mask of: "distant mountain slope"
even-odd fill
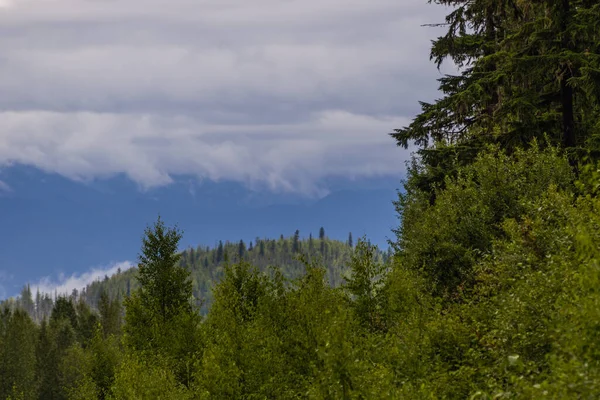
[[[302,275],[306,269],[303,262],[299,260],[299,256],[304,255],[307,260],[315,261],[326,267],[328,272],[327,276],[329,283],[333,286],[338,286],[343,283],[345,273],[353,250],[348,243],[335,240],[314,238],[302,240],[296,237],[281,238],[275,239],[261,239],[257,238],[249,243],[241,242],[221,242],[215,247],[199,246],[195,248],[189,248],[182,253],[181,265],[190,270],[193,283],[194,297],[202,302],[202,313],[206,312],[212,302],[212,295],[211,288],[223,277],[225,265],[242,260],[246,261],[257,267],[263,272],[268,272],[269,267],[277,267],[287,279],[294,279]],[[111,298],[126,296],[139,287],[135,277],[137,269],[133,268],[109,278],[92,283],[85,288],[80,295],[92,307],[96,306],[102,291],[106,290]],[[380,252],[380,258],[385,259],[390,255],[385,252]]]
[[[287,279],[295,279],[304,273],[306,265],[299,259],[302,255],[309,261],[314,261],[326,267],[328,272],[327,277],[331,286],[338,286],[343,283],[345,273],[353,251],[349,243],[326,238],[318,238],[301,239],[296,235],[290,237],[280,237],[276,239],[264,239],[257,238],[248,243],[242,241],[234,242],[220,242],[216,247],[200,246],[183,251],[180,264],[191,271],[194,296],[202,304],[201,311],[205,315],[212,302],[212,288],[223,276],[226,264],[244,260],[259,268],[263,272],[268,272],[270,267],[277,267]],[[67,295],[83,301],[93,308],[97,308],[101,292],[106,291],[110,298],[123,298],[139,287],[136,277],[137,267],[124,271],[119,271],[114,275],[92,283],[77,291]],[[25,287],[18,298],[6,301],[0,305],[19,306],[28,311],[34,320],[40,320],[48,316],[52,306],[51,296],[47,294],[35,294]],[[385,261],[389,256],[389,252],[380,251],[379,256]]]

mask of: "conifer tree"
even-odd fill
[[[376,246],[373,245],[364,238],[358,240],[357,245],[350,264],[350,275],[347,279],[346,288],[353,298],[353,305],[356,313],[359,319],[364,326],[371,330],[381,330],[385,328],[385,324],[382,315],[384,302],[383,295],[383,285],[385,274],[385,266],[377,257],[378,252]]]
[[[33,399],[35,394],[35,360],[36,328],[28,313],[21,309],[12,310],[4,309],[0,316],[0,398],[16,398]]]
[[[42,319],[36,346],[36,377],[39,399],[51,399],[58,398],[58,378],[56,372],[58,362],[56,359],[56,351],[52,340],[52,336],[46,319]]]
[[[217,264],[224,260],[224,249],[222,241],[219,241],[219,242],[216,254],[216,262]]]
[[[293,238],[292,249],[293,252],[296,253],[300,251],[300,239],[299,234],[300,236],[299,230],[296,230]]]
[[[34,319],[36,322],[40,322],[42,318],[42,312],[41,314],[42,304],[42,298],[40,293],[39,288],[36,289],[35,308],[35,315]]]
[[[97,327],[98,321],[98,317],[96,313],[94,313],[86,303],[83,298],[80,298],[75,307],[77,315],[77,328],[76,330],[78,338],[80,344],[87,345],[92,338]]]
[[[53,322],[58,322],[62,320],[68,321],[73,329],[76,329],[78,325],[77,315],[72,300],[65,297],[58,297],[55,302],[51,313],[50,320]]]
[[[412,176],[413,183],[429,193],[435,185],[443,185],[445,175],[451,174],[461,165],[471,163],[486,144],[495,143],[510,151],[520,146],[527,145],[535,138],[550,139],[553,145],[560,145],[573,153],[584,145],[588,152],[597,153],[598,126],[596,122],[600,113],[600,31],[594,21],[600,20],[600,8],[596,2],[584,0],[552,0],[515,2],[507,0],[433,0],[437,4],[453,7],[443,23],[434,25],[448,28],[446,34],[433,41],[431,57],[439,67],[444,60],[450,60],[461,68],[457,75],[446,75],[439,80],[444,97],[433,103],[421,103],[422,111],[408,127],[396,130],[392,135],[400,146],[407,147],[412,141],[419,147],[420,163],[411,168],[419,173]]]
[[[246,252],[246,248],[245,244],[243,240],[240,240],[238,246],[238,254],[239,260],[242,260]]]
[[[22,290],[20,296],[21,307],[31,316],[33,316],[34,315],[35,307],[31,291],[30,286],[28,283]]]
[[[182,236],[180,231],[176,228],[167,228],[159,216],[156,223],[151,227],[146,228],[138,265],[138,280],[141,286],[135,293],[125,300],[126,316],[125,332],[129,343],[134,349],[141,349],[155,345],[159,341],[156,335],[163,335],[170,322],[179,315],[191,312],[192,285],[189,276],[189,271],[178,265],[180,256],[177,252],[177,247]]]
[[[100,295],[100,299],[98,305],[98,309],[100,316],[100,322],[102,327],[102,331],[105,338],[111,335],[117,335],[120,331],[121,308],[119,300],[115,299],[111,301],[106,290],[103,290]]]

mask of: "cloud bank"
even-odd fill
[[[10,186],[6,183],[0,180],[0,193],[5,192],[10,192],[12,190]]]
[[[12,275],[8,273],[8,272],[4,270],[0,270],[0,300],[5,299],[7,296],[7,289],[5,286],[5,282],[7,282],[12,279]]]
[[[251,3],[241,0],[122,0],[117,2],[84,0],[0,0],[0,160],[0,165],[28,164],[75,179],[98,179],[124,173],[145,188],[169,183],[175,174],[189,174],[212,180],[233,180],[281,191],[312,193],[320,190],[319,183],[328,177],[364,177],[401,174],[407,155],[398,150],[387,133],[408,123],[418,109],[418,100],[435,98],[437,69],[428,60],[429,42],[438,32],[421,24],[441,21],[445,10],[422,1],[364,0],[258,0]]]
[[[118,272],[118,270],[124,271],[133,267],[135,265],[129,261],[125,261],[112,264],[105,267],[92,268],[90,271],[80,274],[75,273],[70,276],[66,276],[62,274],[57,278],[45,277],[36,283],[30,284],[31,290],[35,293],[36,289],[43,293],[47,293],[53,295],[56,293],[59,295],[70,295],[75,288],[79,291],[92,282],[103,279],[106,276],[111,276]]]

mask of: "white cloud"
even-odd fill
[[[0,11],[0,132],[0,164],[17,163],[32,165],[76,179],[90,179],[124,173],[145,187],[170,183],[172,174],[191,174],[210,179],[229,179],[279,190],[315,193],[321,190],[319,181],[330,176],[366,177],[401,173],[406,156],[386,133],[407,123],[418,109],[418,100],[434,98],[438,72],[428,58],[430,39],[440,31],[421,27],[423,23],[440,21],[445,9],[427,5],[425,1],[364,0],[258,0],[252,3],[242,0],[125,0],[116,2],[84,0],[14,0]]]
[[[58,278],[47,277],[43,278],[38,282],[30,285],[31,289],[35,292],[38,288],[40,292],[54,295],[55,292],[60,295],[70,295],[75,288],[79,291],[89,284],[100,279],[103,279],[105,275],[110,276],[114,275],[119,270],[124,271],[134,266],[130,261],[115,263],[105,267],[94,268],[87,272],[80,274],[75,273],[71,276],[59,275]]]
[[[6,183],[0,180],[0,193],[4,192],[8,192],[12,191],[11,187]]]
[[[5,283],[12,279],[12,276],[9,275],[7,271],[1,270],[0,271],[0,301],[7,298],[7,290],[5,286]]]
[[[124,172],[132,179],[147,187],[170,183],[172,175],[189,174],[213,180],[236,180],[252,185],[267,185],[271,190],[293,191],[315,194],[320,190],[317,183],[328,176],[363,177],[397,174],[402,165],[402,156],[383,133],[407,122],[404,118],[373,117],[334,110],[320,113],[306,122],[285,124],[237,125],[211,124],[186,116],[130,115],[91,113],[67,113],[28,111],[0,113],[0,131],[6,132],[0,144],[0,161],[35,165],[45,170],[59,173],[74,179],[85,180]]]

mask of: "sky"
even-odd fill
[[[419,110],[418,100],[434,100],[440,73],[429,59],[429,42],[441,32],[421,25],[443,21],[446,9],[420,0],[118,0],[0,0],[0,288],[0,298],[15,294],[25,281],[47,289],[73,282],[73,286],[95,278],[94,271],[112,271],[116,265],[134,265],[142,230],[160,212],[186,229],[186,245],[213,244],[220,239],[252,238],[263,235],[290,234],[301,225],[304,236],[325,224],[332,236],[342,239],[348,230],[369,235],[383,246],[397,220],[391,205],[411,151],[397,148],[388,133],[409,123]]]

